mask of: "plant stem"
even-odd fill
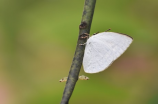
[[[82,18],[80,26],[80,30],[79,33],[77,45],[75,53],[72,64],[70,70],[68,77],[68,78],[63,94],[62,100],[60,104],[68,104],[70,98],[74,89],[76,83],[78,79],[79,74],[82,63],[84,52],[85,46],[80,45],[78,44],[82,44],[86,42],[88,40],[86,39],[81,39],[80,36],[86,33],[88,33],[89,35],[92,20],[95,6],[96,0],[85,0],[85,2]]]

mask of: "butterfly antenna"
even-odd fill
[[[111,28],[109,28],[109,29],[104,32],[106,32],[111,30]]]
[[[99,33],[100,32],[97,32],[92,35],[95,35]]]

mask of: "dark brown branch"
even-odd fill
[[[82,63],[84,52],[85,46],[81,45],[78,44],[82,44],[85,43],[87,39],[87,34],[85,33],[88,33],[89,35],[92,20],[95,6],[96,0],[85,0],[85,2],[82,18],[81,23],[79,27],[80,29],[78,39],[77,45],[75,53],[72,64],[70,70],[68,77],[68,78],[64,91],[61,103],[59,104],[68,104],[70,98],[74,89],[76,83],[78,79],[79,74]]]

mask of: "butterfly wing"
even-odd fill
[[[128,48],[132,41],[132,38],[126,35],[112,32],[104,32],[100,33],[90,37],[87,41],[84,55],[83,62],[83,66],[86,73],[97,73],[104,70],[115,60]]]

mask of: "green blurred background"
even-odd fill
[[[81,20],[84,3],[84,0],[6,0],[0,0],[0,104],[59,104],[61,100],[65,85],[65,83],[60,83],[58,80],[68,75],[72,60],[74,55],[79,31],[79,25]],[[158,58],[157,54],[158,50],[158,30],[157,32],[158,24],[158,1],[156,0],[97,0],[90,34],[100,31],[101,32],[111,28],[113,32],[118,32],[127,34],[133,37],[134,41],[125,53],[118,59],[106,70],[100,73],[94,74],[85,74],[82,67],[80,74],[86,75],[91,79],[87,81],[78,81],[75,87],[74,91],[70,100],[70,104],[158,104],[158,62]]]

